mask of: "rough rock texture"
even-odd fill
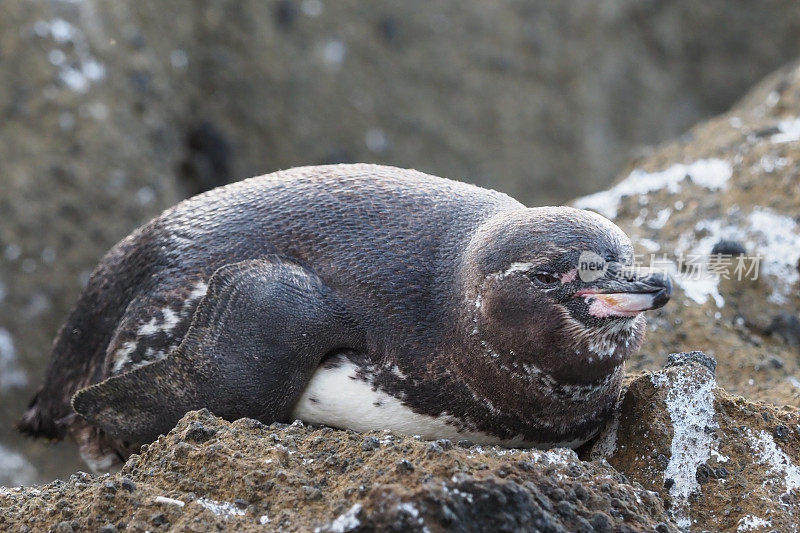
[[[574,205],[592,208],[610,217],[633,238],[645,267],[653,255],[656,266],[671,271],[678,287],[672,302],[649,318],[650,331],[639,357],[632,359],[629,369],[656,369],[664,363],[663,354],[683,348],[701,349],[718,358],[717,380],[727,390],[746,397],[781,404],[800,405],[800,212],[800,66],[786,67],[767,79],[730,112],[696,127],[676,140],[633,164],[635,168],[609,190],[579,199]],[[757,270],[748,270],[755,266],[752,257],[760,257]]]
[[[294,165],[338,161],[375,161],[417,168],[498,188],[531,203],[549,203],[602,187],[635,146],[669,138],[703,116],[723,110],[752,83],[800,50],[800,13],[793,0],[754,4],[745,0],[573,2],[513,1],[424,2],[288,0],[133,2],[38,0],[0,4],[0,328],[0,467],[0,484],[25,483],[67,474],[80,464],[69,447],[47,449],[20,440],[8,430],[41,376],[51,341],[89,272],[104,251],[133,228],[183,196],[235,179]],[[771,331],[789,339],[798,339],[793,321],[778,321]]]
[[[717,387],[712,370],[702,364],[708,360],[704,354],[695,351],[696,359],[684,359],[658,372],[641,375],[631,382],[622,400],[619,413],[596,442],[590,454],[595,460],[604,458],[619,471],[649,489],[660,493],[673,519],[680,527],[700,531],[797,531],[800,518],[800,410],[789,407],[779,408],[763,403],[753,403],[729,394]]]
[[[266,426],[246,418],[229,424],[204,411],[188,413],[173,431],[131,458],[118,475],[97,477],[81,473],[39,488],[0,489],[0,530],[87,530],[164,531],[170,528],[194,531],[219,530],[332,531],[501,531],[530,530],[557,532],[624,531],[676,531],[656,494],[629,482],[606,464],[582,462],[570,450],[536,451],[507,450],[446,441],[429,442],[383,433],[359,434],[296,424]]]
[[[619,413],[594,443],[582,450],[583,462],[572,450],[509,450],[441,440],[433,442],[383,433],[364,434],[292,424],[267,426],[246,418],[229,424],[205,411],[188,413],[173,431],[130,458],[119,474],[97,477],[82,473],[44,486],[0,490],[0,529],[83,530],[112,526],[118,530],[135,531],[233,529],[237,530],[402,531],[679,531],[796,531],[800,506],[800,411],[733,397],[715,385],[713,360],[700,351],[671,355],[665,369],[633,377],[621,399]]]

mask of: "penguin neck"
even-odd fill
[[[509,434],[533,435],[547,433],[553,442],[584,442],[593,436],[616,403],[624,374],[624,363],[614,366],[601,376],[591,381],[565,381],[532,363],[521,362],[520,354],[499,350],[477,335],[472,335],[463,352],[455,354],[453,363],[459,378],[476,404],[484,406],[488,404],[488,415],[495,425],[500,423],[498,417],[501,412],[512,428]]]
[[[590,388],[605,383],[624,368],[624,358],[610,357],[603,359],[599,358],[594,344],[586,342],[583,346],[569,348],[569,353],[553,353],[552,346],[540,347],[522,347],[521,351],[495,345],[480,334],[480,327],[472,327],[463,356],[458,358],[465,371],[465,375],[477,378],[477,381],[496,380],[500,382],[525,382],[536,383],[538,388],[551,389],[561,385]],[[564,371],[559,367],[554,370],[546,365],[537,362],[554,358],[571,359],[573,363],[564,365]]]
[[[501,373],[534,375],[561,383],[580,385],[587,385],[601,381],[617,371],[628,357],[639,348],[644,336],[646,322],[643,314],[631,320],[614,320],[598,326],[585,327],[565,313],[561,321],[553,322],[531,334],[523,330],[515,332],[497,330],[498,324],[489,322],[482,311],[482,297],[478,294],[465,302],[465,318],[461,323],[461,334],[466,343],[464,350],[470,354],[469,360],[483,361]]]
[[[481,296],[477,295],[466,303],[465,319],[461,321],[461,337],[465,339],[464,356],[459,358],[458,364],[471,368],[465,368],[467,376],[484,376],[491,375],[502,381],[514,380],[533,381],[546,388],[562,385],[591,387],[603,384],[622,371],[625,359],[640,346],[645,328],[643,316],[628,322],[611,322],[606,326],[591,329],[582,334],[570,335],[560,330],[553,330],[552,338],[540,337],[540,342],[526,342],[525,339],[493,334],[490,326],[486,324],[481,312]]]

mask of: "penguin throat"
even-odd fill
[[[543,431],[562,441],[584,442],[593,435],[617,399],[624,374],[624,364],[611,365],[608,371],[590,377],[584,376],[580,379],[565,378],[533,362],[526,362],[517,353],[496,348],[489,342],[476,337],[467,358],[462,352],[455,359],[458,375],[475,402],[475,406],[489,406],[487,415],[495,424],[502,413],[516,429],[508,434],[524,434],[531,440],[530,434]]]
[[[641,316],[628,320],[613,320],[601,325],[588,327],[574,319],[566,312],[558,337],[547,342],[529,343],[510,337],[498,339],[485,334],[479,311],[481,302],[479,297],[476,302],[472,321],[469,326],[470,351],[479,353],[482,359],[494,366],[503,369],[503,373],[533,377],[540,382],[582,384],[595,384],[617,372],[629,355],[635,352],[641,344],[645,329],[645,318]]]
[[[591,364],[597,361],[614,360],[621,363],[634,351],[640,346],[643,330],[644,318],[640,315],[632,319],[610,321],[606,324],[585,329],[585,333],[576,337],[575,342],[576,351],[582,352],[587,363]]]

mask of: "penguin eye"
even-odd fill
[[[533,273],[532,278],[536,281],[542,284],[547,285],[551,285],[560,281],[560,279],[555,275],[549,272],[543,272],[541,271]]]

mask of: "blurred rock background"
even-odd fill
[[[144,221],[184,197],[227,182],[295,165],[363,161],[410,167],[503,190],[531,205],[561,202],[606,187],[630,157],[681,132],[700,119],[725,110],[762,77],[800,53],[800,10],[793,0],[746,1],[616,0],[605,2],[485,1],[385,1],[321,0],[122,2],[87,0],[9,1],[0,4],[0,485],[48,480],[83,467],[70,445],[48,447],[22,440],[9,429],[40,379],[52,339],[88,275],[105,250]]]

